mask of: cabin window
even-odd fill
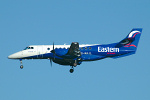
[[[47,48],[47,50],[50,50],[50,48]]]
[[[87,47],[85,47],[85,50],[87,50]]]
[[[89,47],[89,51],[90,50],[93,48]]]
[[[81,47],[81,50],[83,50],[83,47]]]
[[[34,49],[34,47],[31,47],[31,49]]]

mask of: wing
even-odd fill
[[[72,42],[71,46],[70,46],[69,50],[67,49],[56,49],[51,51],[53,54],[59,57],[67,59],[73,59],[81,56],[81,53],[79,49],[79,43],[77,42]]]
[[[53,62],[57,63],[61,65],[65,65],[76,66],[81,64],[82,62],[81,53],[79,49],[79,43],[77,42],[72,42],[70,48],[68,49],[55,49],[50,52],[52,52],[54,57],[52,58]]]

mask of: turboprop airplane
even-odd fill
[[[142,28],[135,28],[131,30],[131,31],[124,39],[119,42],[115,43],[102,45],[98,44],[94,44],[88,45],[90,44],[83,45],[79,45],[79,43],[77,42],[72,42],[71,45],[54,45],[54,42],[53,45],[31,45],[27,47],[23,50],[8,56],[9,59],[19,59],[21,64],[19,68],[23,69],[22,59],[49,59],[52,66],[52,61],[58,64],[63,65],[67,65],[71,66],[70,73],[73,73],[74,71],[74,67],[81,64],[83,62],[87,61],[91,61],[100,60],[106,58],[118,58],[130,55],[135,54],[137,48],[141,33],[142,33]]]

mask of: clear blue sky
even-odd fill
[[[150,45],[149,47],[150,39],[150,0],[0,0],[0,49],[1,53],[0,62],[0,100],[150,100],[150,50]],[[63,66],[53,63],[53,67],[50,67],[49,60],[23,60],[24,68],[22,71],[19,67],[21,63],[17,60],[13,60],[7,59],[7,56],[23,49],[29,45],[38,45],[44,44],[51,45],[53,41],[57,44],[65,44],[63,43],[71,44],[71,42],[78,42],[81,44],[104,44],[117,42],[124,38],[129,33],[132,28],[143,28],[143,30],[136,54],[134,55],[118,59],[112,59],[110,58],[93,62],[89,62],[83,63],[75,68],[75,72],[72,74],[69,73],[70,66]]]

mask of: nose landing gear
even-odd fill
[[[23,69],[22,59],[20,59],[20,65],[21,63],[20,68],[21,69]]]

